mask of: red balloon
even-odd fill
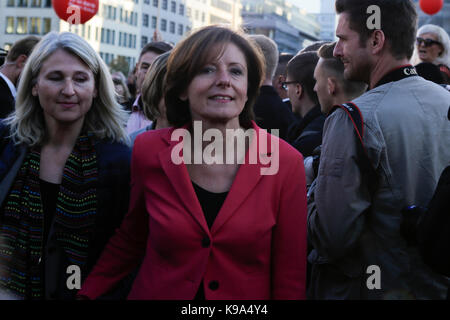
[[[83,24],[89,20],[98,12],[99,6],[99,0],[52,0],[52,4],[55,11],[59,18],[66,21],[70,24]]]
[[[430,15],[433,15],[437,13],[442,9],[444,1],[442,0],[420,0],[420,2],[419,3],[422,10],[424,12]]]

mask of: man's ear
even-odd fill
[[[327,80],[327,84],[328,94],[330,95],[334,95],[336,92],[336,79],[331,77],[328,77]]]
[[[386,45],[386,41],[384,33],[382,30],[376,29],[378,30],[374,30],[368,40],[368,44],[371,48],[372,54],[378,54],[383,50]]]
[[[303,89],[301,84],[297,83],[295,85],[296,90],[295,93],[298,100],[301,99],[301,98],[303,94]]]
[[[16,67],[20,69],[23,69],[26,63],[28,57],[26,55],[22,54],[16,59],[15,63]]]

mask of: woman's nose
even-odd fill
[[[226,70],[219,70],[218,74],[217,72],[218,77],[217,81],[217,85],[224,86],[229,86],[231,78],[229,72]]]
[[[67,80],[64,82],[64,86],[62,90],[62,93],[66,95],[71,95],[75,94],[74,88],[73,84],[71,80]]]

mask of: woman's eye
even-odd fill
[[[83,77],[79,78],[75,78],[75,81],[78,82],[85,82],[87,79]]]
[[[203,68],[202,67],[201,73],[211,73],[215,71],[215,68],[211,66],[207,66]]]
[[[243,71],[241,69],[237,68],[233,68],[232,70],[231,68],[231,73],[235,75],[242,75],[243,73]]]

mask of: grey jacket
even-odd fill
[[[316,299],[444,299],[449,285],[449,279],[432,272],[422,261],[414,247],[408,247],[399,232],[402,209],[410,205],[426,206],[431,198],[441,173],[450,162],[450,122],[446,119],[450,103],[450,93],[441,87],[419,77],[411,77],[377,87],[353,101],[360,109],[364,119],[364,129],[363,140],[371,163],[376,170],[377,181],[369,181],[360,169],[356,136],[351,121],[344,111],[339,109],[329,116],[325,123],[319,172],[314,193],[314,202],[309,205],[308,222],[308,237],[314,248],[309,257],[312,267],[311,283],[309,289],[309,297]],[[379,267],[379,273],[367,268],[374,265]],[[375,273],[379,275],[379,286],[374,277]],[[369,187],[375,183],[376,189],[371,191]]]

